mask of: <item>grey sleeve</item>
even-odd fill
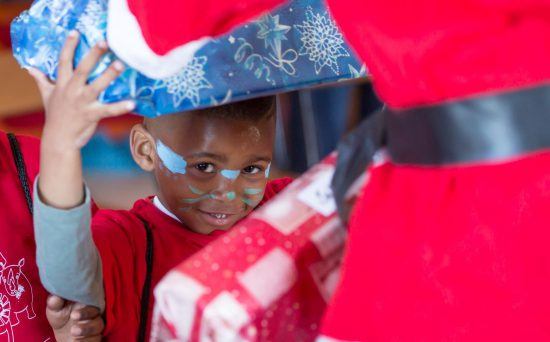
[[[41,281],[47,291],[68,300],[97,307],[103,312],[105,307],[105,295],[103,285],[103,280],[101,260],[99,253],[93,241],[91,230],[91,198],[89,188],[85,188],[85,200],[83,204],[77,207],[66,210],[54,208],[43,203],[39,195],[37,186],[38,182],[38,176],[34,186],[34,225],[36,244],[36,257]]]

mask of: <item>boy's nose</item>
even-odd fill
[[[232,178],[228,177],[220,177],[216,189],[212,193],[217,200],[226,201],[232,201],[236,199],[237,195],[235,181],[237,177]]]
[[[231,190],[228,190],[224,191],[213,191],[214,199],[222,201],[232,201],[236,199],[237,195],[235,191]]]

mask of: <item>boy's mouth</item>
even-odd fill
[[[198,210],[200,216],[205,222],[213,226],[224,227],[232,223],[236,214],[220,212],[213,212],[201,210]]]

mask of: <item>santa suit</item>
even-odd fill
[[[352,214],[349,239],[340,283],[324,320],[322,333],[335,339],[368,341],[409,340],[439,341],[446,340],[550,340],[550,143],[543,132],[550,134],[549,81],[550,77],[550,3],[546,0],[456,0],[384,1],[328,0],[329,8],[348,41],[367,64],[377,93],[387,105],[388,160],[369,169],[370,178]],[[129,2],[149,48],[160,56],[183,43],[218,34],[231,26],[282,1],[181,1],[177,3],[140,0]],[[193,20],[182,20],[168,33],[169,22],[162,19],[180,15]],[[166,10],[171,6],[177,7],[177,11]]]

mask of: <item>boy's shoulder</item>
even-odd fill
[[[100,209],[93,215],[92,224],[93,227],[107,227],[105,228],[113,227],[129,229],[133,229],[138,226],[142,230],[145,224],[149,224],[151,213],[154,213],[155,208],[152,202],[151,198],[144,198],[136,201],[131,209]]]
[[[155,215],[150,215],[153,211],[154,207],[149,198],[145,198],[135,202],[133,208],[129,210],[99,209],[93,215],[91,225],[92,233],[95,244],[102,256],[103,262],[107,262],[111,259],[119,259],[123,254],[130,258],[133,254],[145,251],[146,241],[146,229],[153,226],[153,224],[158,225],[158,222],[153,222]],[[112,252],[116,250],[116,253]]]

